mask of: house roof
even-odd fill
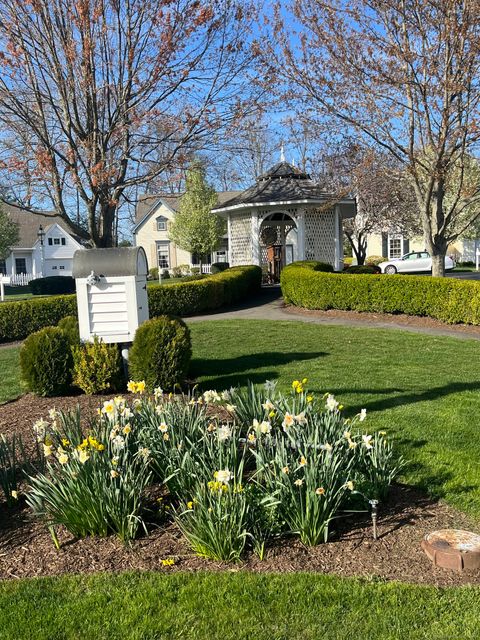
[[[149,213],[161,203],[165,204],[174,211],[178,211],[183,193],[173,195],[171,194],[145,194],[140,197],[137,204],[135,220],[135,226],[141,223]],[[221,205],[225,202],[241,192],[239,191],[222,191],[217,193],[217,206]]]
[[[37,235],[40,224],[42,225],[45,232],[54,224],[58,224],[61,228],[78,242],[82,242],[80,238],[73,234],[63,219],[58,215],[53,212],[48,212],[40,213],[28,211],[18,206],[5,202],[1,202],[0,207],[7,215],[10,219],[18,224],[19,234],[19,240],[14,247],[25,248],[32,248],[38,239]]]
[[[245,206],[261,205],[290,202],[335,202],[339,200],[333,195],[328,193],[319,185],[311,179],[310,175],[284,161],[283,161],[273,166],[265,173],[258,177],[255,184],[228,200],[224,201],[222,206],[217,206],[214,210],[222,211],[235,208],[239,209]],[[355,202],[350,199],[343,199],[350,204]]]

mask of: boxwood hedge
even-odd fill
[[[256,266],[244,266],[231,268],[220,273],[195,281],[174,284],[167,286],[155,285],[148,288],[150,318],[165,314],[181,316],[192,315],[215,309],[242,299],[259,288],[261,283],[261,268]],[[77,314],[76,295],[63,295],[47,298],[0,303],[0,342],[21,340],[46,326],[56,325],[64,317]]]
[[[445,278],[438,278],[419,276],[358,275],[339,273],[324,273],[315,271],[309,266],[292,263],[281,272],[281,285],[284,301],[309,309],[333,309],[427,316],[449,323],[480,324],[480,282]]]

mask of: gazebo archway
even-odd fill
[[[265,216],[261,222],[259,232],[260,254],[260,264],[268,282],[274,283],[279,282],[281,270],[289,263],[296,259],[296,237],[292,239],[292,231],[296,235],[297,227],[296,223],[292,216],[284,212],[274,212]],[[287,242],[289,235],[291,242]]]

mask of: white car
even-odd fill
[[[381,269],[382,273],[388,274],[418,272],[431,272],[432,268],[432,261],[429,253],[425,251],[420,252],[412,252],[407,254],[400,258],[380,263],[379,266]],[[450,270],[455,267],[455,263],[450,257],[446,256],[445,259],[445,270]]]

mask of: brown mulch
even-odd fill
[[[325,310],[312,310],[292,305],[284,305],[283,310],[293,315],[315,317],[321,319],[343,320],[347,323],[362,325],[372,324],[370,325],[377,328],[379,324],[391,325],[397,328],[407,327],[408,328],[417,328],[427,333],[438,334],[464,334],[473,338],[480,338],[480,326],[463,324],[449,324],[433,318],[400,314],[377,313],[369,312],[346,311],[333,309]]]
[[[0,505],[0,579],[76,573],[133,570],[185,571],[239,569],[263,572],[315,571],[345,576],[358,576],[440,586],[471,584],[480,585],[480,572],[459,573],[434,567],[419,546],[425,533],[442,528],[462,528],[475,530],[475,525],[468,517],[442,502],[437,502],[411,487],[393,486],[390,502],[382,507],[379,520],[379,540],[373,541],[370,517],[366,514],[351,514],[337,520],[331,541],[313,548],[306,547],[297,539],[285,539],[270,546],[263,561],[250,554],[240,565],[226,565],[194,557],[173,523],[156,520],[153,510],[147,513],[149,535],[142,535],[129,547],[125,547],[114,537],[76,540],[65,530],[58,531],[62,549],[57,551],[44,525],[32,517],[27,506],[23,503],[8,511],[4,505]],[[105,398],[84,396],[48,399],[28,395],[0,407],[0,434],[22,433],[27,443],[33,443],[32,422],[47,414],[49,408],[66,409],[79,403],[84,411],[94,412]],[[173,566],[164,567],[160,560],[169,558],[176,560]]]

